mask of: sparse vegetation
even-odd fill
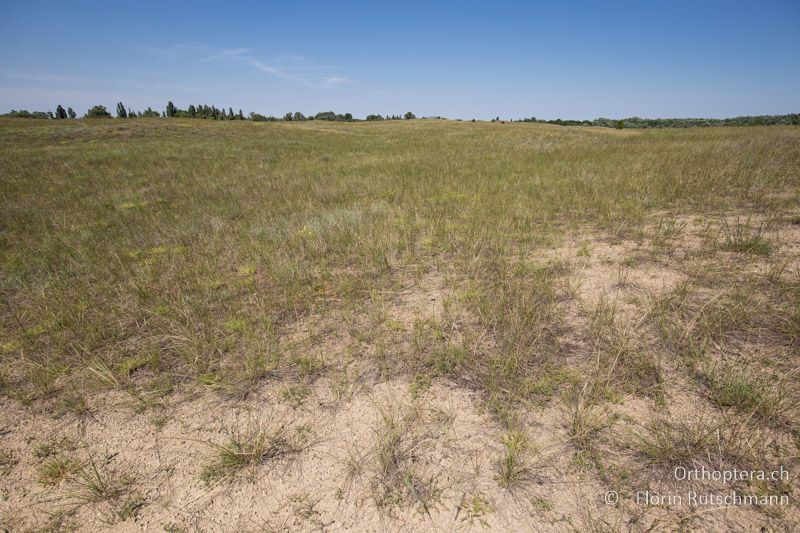
[[[421,459],[421,446],[432,437],[423,430],[419,414],[413,409],[406,412],[391,406],[381,409],[381,426],[375,429],[374,457],[375,465],[371,482],[371,495],[378,507],[389,509],[408,503],[418,507],[420,512],[430,515],[432,505],[436,503],[440,496],[441,490],[437,485],[437,480],[435,476],[424,474],[416,465]]]
[[[311,392],[308,386],[301,384],[290,384],[281,390],[281,398],[295,407],[298,407]]]
[[[499,462],[499,475],[498,480],[501,485],[509,490],[518,487],[524,480],[530,471],[525,464],[524,456],[531,451],[531,446],[526,435],[518,430],[511,430],[502,437],[503,452]]]
[[[767,417],[778,417],[784,409],[784,401],[780,394],[773,390],[766,379],[758,377],[757,372],[744,368],[714,368],[705,372],[709,386],[709,393],[711,401],[721,408],[732,408],[742,413],[757,413]]]
[[[750,222],[737,219],[732,228],[727,222],[724,224],[722,233],[723,237],[720,246],[720,250],[766,256],[772,252],[773,246],[764,234],[765,228],[761,225],[752,228]]]
[[[597,398],[592,396],[595,392],[595,386],[589,387],[587,383],[580,392],[576,394],[573,411],[569,426],[569,432],[573,443],[579,451],[588,451],[592,449],[592,441],[595,436],[607,423],[606,417],[602,411],[596,404]]]
[[[250,521],[230,527],[301,530],[350,524],[353,516],[379,515],[383,527],[434,528],[524,528],[517,516],[570,520],[546,525],[575,529],[684,528],[718,525],[682,506],[669,509],[675,524],[628,499],[613,507],[597,501],[597,491],[647,489],[679,465],[797,468],[800,314],[797,272],[800,136],[793,126],[641,130],[625,119],[622,128],[558,128],[536,124],[463,122],[373,116],[365,123],[335,112],[246,120],[232,109],[214,109],[227,120],[189,120],[174,104],[165,120],[142,120],[120,102],[117,120],[63,120],[73,114],[57,108],[58,121],[0,119],[0,287],[5,301],[0,329],[0,400],[14,422],[0,433],[0,487],[15,511],[24,503],[20,485],[41,501],[69,507],[69,513],[52,517],[55,530],[99,518],[105,524],[148,516],[143,523],[190,529],[221,508],[227,490],[263,501],[257,487],[284,490]],[[756,508],[737,509],[749,520],[785,530],[794,504],[780,517]],[[569,484],[581,505],[551,495],[556,482]],[[48,527],[20,511],[12,530]],[[771,484],[738,488],[780,495],[789,489]],[[66,435],[99,441],[67,446]],[[170,505],[144,505],[154,493]]]
[[[0,449],[0,477],[7,475],[10,471],[13,466],[17,464],[17,460],[12,452],[4,449]]]
[[[108,466],[107,461],[101,464],[91,457],[86,463],[75,469],[74,475],[70,480],[73,486],[70,496],[79,504],[115,502],[124,496],[129,494],[133,480],[130,476],[119,473]]]
[[[40,465],[38,475],[38,480],[42,485],[49,486],[54,486],[60,483],[79,467],[71,458],[63,456],[58,456],[47,460]]]
[[[674,423],[664,419],[651,421],[644,431],[633,433],[635,443],[639,452],[655,463],[668,467],[675,465],[680,466],[688,464],[694,459],[707,456],[707,449],[714,444],[715,432],[716,428],[696,423]]]
[[[488,515],[495,510],[488,501],[480,494],[474,494],[468,495],[465,493],[457,510],[457,517],[461,514],[460,520],[471,525],[476,522],[484,528],[489,528]]]
[[[223,477],[231,475],[247,467],[253,470],[260,465],[298,453],[303,447],[305,438],[304,433],[297,428],[293,430],[284,424],[271,426],[265,422],[251,422],[247,427],[241,428],[236,427],[224,429],[228,440],[223,444],[209,444],[213,451],[212,460],[206,464],[201,472],[200,477],[204,482],[209,483]]]

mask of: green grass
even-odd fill
[[[479,493],[475,493],[468,495],[465,492],[456,512],[456,518],[460,516],[459,520],[466,523],[470,526],[477,522],[483,528],[489,528],[488,515],[495,510],[485,497]]]
[[[558,274],[517,258],[547,245],[578,220],[613,230],[620,237],[652,211],[674,207],[723,209],[746,205],[775,210],[796,200],[791,196],[751,196],[751,190],[797,191],[796,160],[800,147],[796,128],[615,132],[599,129],[415,121],[380,124],[299,124],[225,123],[146,120],[65,123],[6,120],[0,122],[1,221],[0,263],[7,318],[0,332],[4,393],[27,402],[60,394],[70,382],[83,382],[98,362],[107,370],[106,387],[146,370],[136,387],[163,374],[172,379],[215,374],[230,387],[251,388],[278,366],[308,372],[307,359],[280,358],[274,331],[298,317],[340,309],[355,309],[374,292],[398,287],[401,273],[417,264],[448,264],[457,278],[471,281],[475,306],[503,347],[502,356],[469,353],[457,345],[444,346],[429,363],[442,375],[470,376],[498,394],[518,394],[512,375],[557,349],[553,285]],[[761,233],[738,224],[727,235],[723,248],[764,254],[768,249]],[[663,220],[655,231],[659,246],[677,233],[675,223]],[[786,149],[763,156],[777,142]]]
[[[133,480],[130,476],[120,474],[104,465],[98,463],[91,457],[87,464],[78,467],[72,480],[75,488],[71,495],[81,503],[95,503],[113,501],[118,499],[129,493]]]
[[[280,393],[281,399],[285,401],[294,407],[298,407],[311,392],[308,386],[303,384],[290,384],[281,389]]]
[[[579,452],[584,451],[590,451],[593,445],[593,441],[597,434],[607,423],[606,417],[596,405],[592,397],[595,387],[594,383],[590,388],[587,383],[581,391],[576,394],[573,411],[568,430],[572,442]]]
[[[773,245],[765,235],[765,229],[763,225],[754,227],[747,221],[742,221],[738,219],[733,227],[726,223],[723,227],[723,238],[720,244],[720,249],[727,251],[765,256],[770,255],[773,249]]]
[[[498,481],[500,485],[510,490],[517,487],[529,476],[530,472],[529,468],[525,464],[525,455],[534,450],[531,450],[531,445],[526,435],[522,432],[518,430],[511,430],[502,437],[503,452],[498,462]]]
[[[744,414],[757,413],[767,417],[778,417],[785,411],[785,401],[781,394],[773,389],[770,385],[771,381],[759,376],[754,370],[746,368],[731,368],[714,368],[705,372],[708,383],[710,400],[719,407],[724,409],[731,408]]]
[[[590,336],[596,360],[596,375],[593,382],[593,394],[607,395],[616,389],[660,399],[662,378],[660,361],[642,344],[639,334],[630,326],[621,326],[616,302],[610,302],[602,296],[591,311]]]
[[[645,457],[655,463],[669,466],[685,464],[695,459],[707,456],[709,447],[713,446],[717,428],[694,423],[673,423],[668,421],[657,419],[648,424],[645,431],[633,433],[634,448]]]
[[[77,512],[82,508],[88,508],[106,524],[112,524],[132,518],[146,502],[136,489],[137,480],[135,476],[122,472],[108,464],[114,458],[110,456],[99,462],[91,455],[85,462],[81,463],[66,456],[58,456],[42,463],[39,468],[39,482],[54,492],[53,501],[58,501],[58,507],[65,507],[70,514]],[[59,485],[65,485],[62,490]]]
[[[421,422],[421,413],[414,408],[407,410],[402,407],[389,406],[379,409],[381,417],[380,425],[374,429],[375,441],[371,453],[374,462],[370,478],[370,495],[378,508],[389,510],[407,504],[414,505],[420,512],[430,516],[431,507],[439,501],[442,490],[438,487],[439,481],[435,475],[422,473],[417,463],[424,461],[420,448],[432,436],[423,429]],[[350,472],[354,475],[358,475],[358,471],[350,468]]]
[[[235,473],[246,468],[254,469],[260,465],[296,454],[302,449],[304,436],[299,427],[294,431],[284,425],[269,426],[265,423],[253,423],[245,428],[231,428],[226,431],[228,439],[224,444],[209,444],[213,452],[210,460],[204,465],[199,478],[207,484]]]
[[[63,481],[80,466],[75,461],[68,457],[60,456],[45,461],[38,467],[38,482],[43,485],[48,486],[53,486],[57,485]]]

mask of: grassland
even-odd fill
[[[648,131],[414,120],[388,123],[265,123],[164,120],[30,121],[0,120],[0,291],[4,294],[0,330],[0,524],[11,530],[111,529],[190,530],[466,529],[588,531],[756,528],[788,530],[800,521],[800,412],[800,128],[756,127]],[[637,504],[636,492],[731,491],[788,498],[788,503],[707,508]],[[788,468],[790,479],[728,483],[675,481],[675,466],[746,470]],[[615,506],[603,502],[607,490],[620,494]]]

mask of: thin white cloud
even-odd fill
[[[196,87],[157,82],[147,82],[138,80],[124,79],[112,79],[104,80],[104,83],[98,83],[97,81],[74,76],[56,74],[4,72],[1,76],[13,80],[17,80],[25,82],[39,82],[59,84],[59,88],[63,88],[66,83],[74,83],[84,87],[95,87],[104,86],[108,83],[128,86],[140,89],[155,89],[169,91],[192,92],[190,93],[201,92],[204,90]]]
[[[217,59],[233,57],[239,57],[252,51],[252,49],[246,48],[234,48],[228,49],[221,50],[208,56],[197,60],[197,62],[202,62],[209,61]]]
[[[143,48],[147,51],[165,60],[171,60],[195,57],[194,62],[228,61],[237,61],[245,64],[273,77],[291,81],[311,87],[324,88],[335,88],[352,81],[345,76],[336,73],[336,68],[328,65],[320,65],[301,55],[292,54],[279,56],[264,60],[253,55],[254,49],[241,47],[233,48],[217,48],[193,41],[181,41],[168,47],[162,48]]]
[[[314,87],[315,84],[302,75],[296,75],[279,68],[269,65],[248,57],[240,57],[239,59],[263,72],[276,77],[293,81]]]
[[[54,82],[77,82],[81,81],[81,78],[73,76],[54,74],[38,74],[16,73],[4,73],[5,77],[13,79],[31,81]]]
[[[338,76],[331,76],[323,79],[322,85],[326,87],[335,87],[347,83],[351,81],[349,78]]]
[[[295,62],[306,61],[305,57],[301,55],[291,54],[283,55],[272,58],[272,60],[276,61],[285,62]]]
[[[193,41],[184,40],[166,47],[138,47],[141,49],[164,60],[169,60],[188,57],[203,52],[203,50],[209,51],[210,48],[200,43]]]
[[[154,89],[166,91],[197,93],[203,92],[203,89],[189,86],[168,84],[156,83],[147,83],[131,80],[116,80],[116,83],[140,89]]]
[[[333,88],[349,82],[349,78],[339,75],[322,75],[320,71],[333,69],[332,67],[314,64],[308,60],[298,56],[288,61],[278,62],[279,66],[274,63],[269,64],[248,55],[239,55],[234,57],[259,70],[272,76],[297,82],[308,86],[326,88]]]
[[[380,95],[390,100],[396,100],[397,98],[395,94],[381,89],[375,89],[375,92]]]
[[[76,110],[100,103],[109,103],[119,101],[119,95],[113,92],[98,90],[66,89],[35,86],[24,86],[20,87],[0,87],[0,101],[9,108],[24,109],[37,108],[54,109],[57,104],[61,103],[66,106],[73,106]],[[45,102],[45,104],[35,104],[35,102]]]

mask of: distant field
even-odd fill
[[[0,124],[0,314],[0,530],[318,530],[509,531],[790,530],[800,522],[800,128],[787,126],[662,130],[634,130],[421,120],[374,123],[261,123],[163,119],[52,121],[1,119]],[[676,469],[789,471],[784,479],[675,480]],[[763,498],[731,506],[691,505],[688,492],[729,494]],[[646,506],[641,491],[681,496],[683,500]]]

